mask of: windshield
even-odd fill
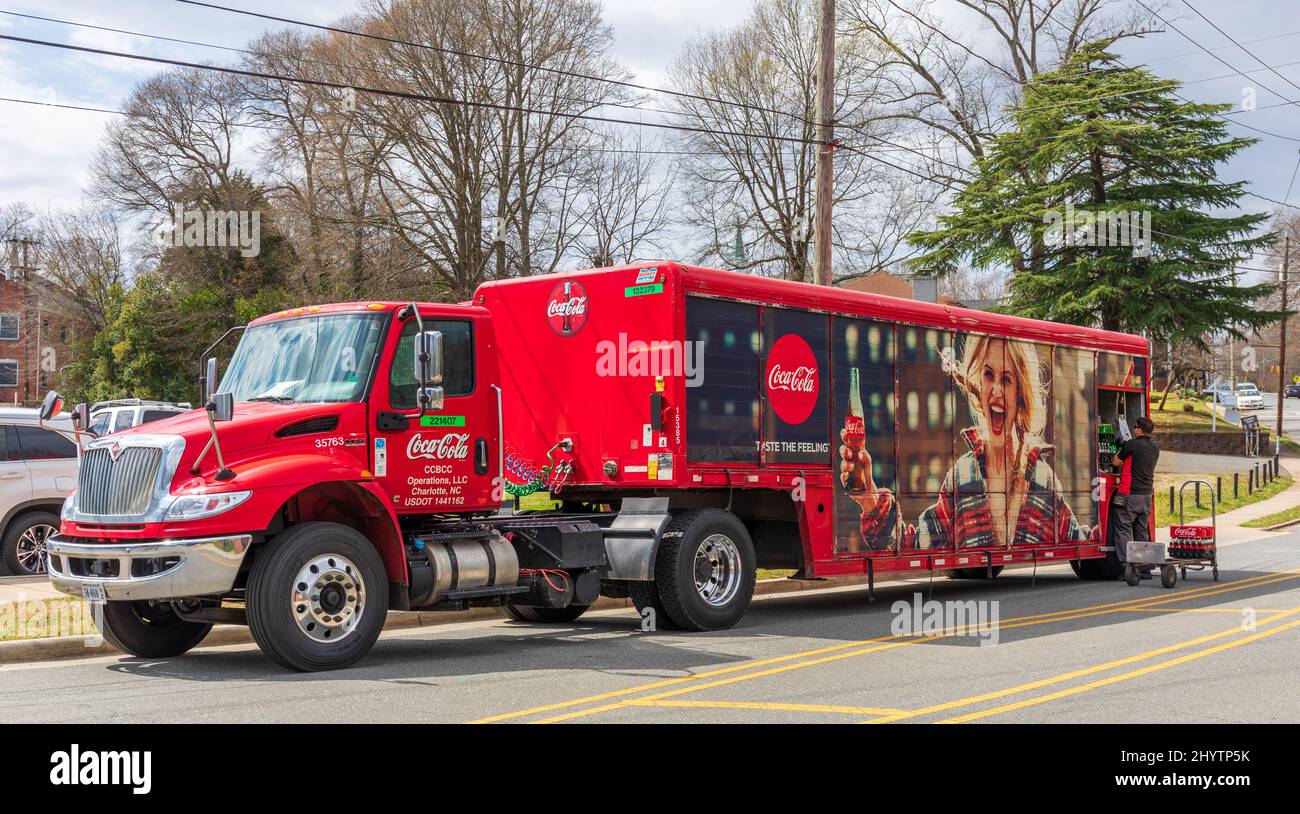
[[[222,380],[220,392],[233,392],[235,401],[314,402],[346,402],[359,400],[364,392],[386,314],[341,314],[283,320],[254,326],[246,331]]]

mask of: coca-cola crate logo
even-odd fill
[[[818,400],[819,390],[819,372],[815,355],[803,337],[793,334],[786,334],[778,339],[772,346],[768,354],[766,377],[767,398],[778,417],[787,424],[802,424],[812,413]]]
[[[439,460],[465,460],[469,454],[468,433],[452,433],[437,437],[424,438],[421,434],[417,433],[410,438],[406,450],[408,458],[413,459],[419,458]]]
[[[584,287],[578,281],[566,280],[558,283],[552,288],[547,304],[546,315],[549,326],[560,336],[570,336],[579,332],[587,321],[589,300]]]
[[[1201,539],[1212,539],[1214,536],[1214,528],[1207,526],[1179,525],[1170,526],[1170,534],[1172,538],[1192,540]]]

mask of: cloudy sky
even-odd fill
[[[1240,109],[1253,90],[1256,110],[1235,112],[1233,132],[1261,137],[1261,142],[1233,161],[1222,174],[1227,178],[1248,180],[1252,191],[1281,201],[1287,194],[1300,157],[1300,116],[1292,102],[1300,99],[1300,3],[1296,0],[1190,0],[1193,5],[1249,50],[1249,54],[1234,45],[1180,0],[1172,0],[1173,23],[1212,56],[1172,29],[1128,44],[1121,50],[1128,62],[1149,64],[1157,73],[1186,82],[1185,96],[1204,101],[1228,102]],[[227,51],[171,43],[14,16],[26,14],[236,47],[279,24],[163,0],[0,0],[0,34],[197,61],[227,61],[236,56]],[[77,205],[87,180],[87,165],[110,114],[67,110],[0,100],[0,205],[20,200],[40,210]],[[155,65],[0,40],[0,97],[113,109],[119,106],[134,84],[159,68]],[[744,18],[751,0],[605,0],[606,18],[615,33],[618,58],[636,73],[639,82],[658,85],[682,41],[700,32],[732,25]],[[320,23],[329,23],[356,6],[355,0],[216,0],[222,4]],[[1253,198],[1251,208],[1270,211],[1276,205]],[[1289,200],[1300,203],[1300,186],[1297,182]],[[1254,57],[1275,68],[1276,74],[1261,67]]]

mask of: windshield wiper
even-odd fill
[[[265,395],[263,396],[252,397],[246,400],[252,402],[265,401],[279,403],[292,403],[294,399],[287,396]]]

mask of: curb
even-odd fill
[[[96,647],[89,644],[100,637],[81,635],[0,642],[0,665],[99,657],[107,655],[124,655],[102,638]],[[437,626],[491,618],[502,618],[495,608],[485,607],[456,612],[420,611],[388,611],[384,630]],[[755,595],[781,594],[807,590],[866,584],[866,575],[813,580],[778,578],[759,581],[755,588]],[[253,643],[247,627],[236,625],[217,625],[195,649]],[[592,606],[592,610],[632,608],[631,600],[601,597]]]

